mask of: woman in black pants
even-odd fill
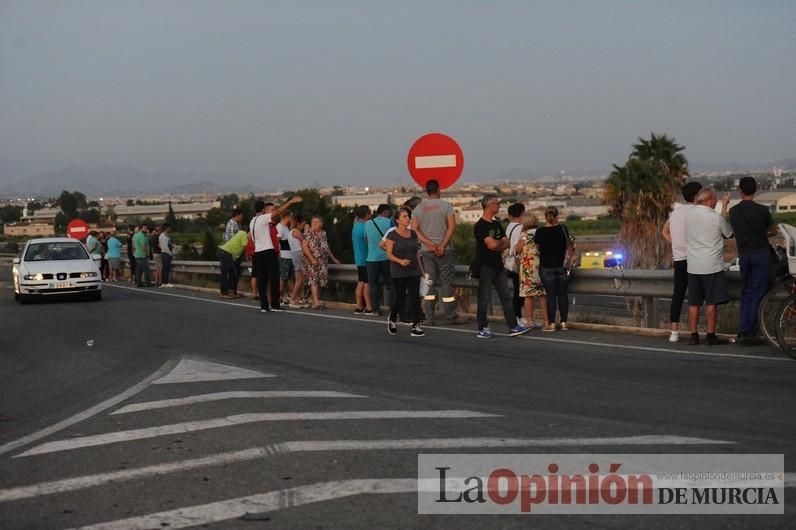
[[[533,241],[538,245],[540,254],[540,278],[547,294],[547,301],[549,324],[542,329],[547,332],[555,331],[556,307],[558,307],[560,318],[560,330],[567,330],[568,308],[568,295],[569,273],[564,267],[565,252],[570,241],[570,235],[566,227],[558,222],[559,213],[556,207],[550,205],[545,212],[546,226],[537,229]]]
[[[420,250],[418,237],[409,227],[412,212],[407,208],[400,208],[395,215],[395,219],[397,227],[386,235],[385,248],[390,264],[390,271],[395,293],[395,298],[388,321],[388,333],[394,336],[397,332],[397,317],[408,296],[409,301],[409,317],[412,322],[411,336],[420,337],[425,335],[420,325],[420,298],[419,294],[420,278],[423,273],[422,266],[419,255]]]

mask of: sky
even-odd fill
[[[131,166],[154,174],[219,175],[231,182],[289,188],[304,185],[366,185],[410,183],[405,158],[414,139],[434,130],[454,136],[464,151],[464,181],[479,181],[519,169],[537,175],[564,172],[601,174],[626,159],[634,140],[651,132],[674,135],[693,164],[765,164],[796,156],[796,2],[789,0],[710,1],[694,0],[576,1],[368,0],[80,1],[0,0],[0,184],[64,167]]]

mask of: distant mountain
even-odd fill
[[[247,193],[255,190],[255,186],[234,184],[221,184],[205,178],[198,182],[194,181],[200,179],[187,176],[179,176],[147,173],[137,168],[126,166],[104,166],[106,167],[83,168],[71,167],[27,177],[0,188],[0,196],[10,197],[21,196],[56,197],[64,190],[79,191],[89,196],[117,196],[161,193],[184,194],[198,194],[202,193],[217,194],[228,192]],[[176,182],[181,183],[176,186],[163,184],[168,182],[172,183]]]

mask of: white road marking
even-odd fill
[[[103,445],[211,429],[230,427],[252,423],[278,421],[310,421],[357,420],[420,419],[451,419],[501,417],[500,415],[464,410],[367,410],[365,411],[256,413],[233,415],[227,417],[165,425],[72,438],[44,443],[14,457],[15,458]]]
[[[415,169],[428,169],[452,167],[456,167],[457,163],[457,158],[455,154],[448,155],[440,155],[418,156],[415,157]]]
[[[276,377],[275,375],[238,367],[197,359],[183,358],[173,370],[164,376],[152,382],[154,384],[189,383],[198,382],[243,379]]]
[[[109,483],[138,479],[201,468],[247,461],[278,455],[311,452],[434,449],[536,447],[626,446],[635,445],[708,445],[731,444],[736,442],[666,435],[643,435],[626,437],[571,438],[451,438],[371,440],[291,441],[218,454],[206,457],[144,467],[83,476],[0,490],[0,502],[5,502],[57,493],[61,493],[99,486]]]
[[[747,354],[739,354],[675,349],[612,343],[596,342],[583,340],[530,336],[526,334],[518,338],[528,340],[533,340],[543,342],[571,344],[604,348],[648,352],[663,353],[718,358],[752,359],[761,361],[794,362],[793,358],[766,356]],[[252,309],[260,309],[255,306],[191,296],[140,289],[115,285],[106,286],[148,294],[175,297],[195,301],[199,301]],[[279,315],[298,315],[307,317],[333,319],[373,324],[384,326],[384,321],[365,318],[326,314],[315,312],[295,311],[291,310]],[[433,330],[470,334],[475,336],[475,331],[471,329],[444,327],[434,327]],[[499,336],[507,337],[507,334],[495,333]]]
[[[116,395],[92,407],[50,426],[19,439],[0,446],[0,454],[6,453],[60,431],[110,408],[126,400],[140,392],[150,385],[152,381],[161,377],[168,372],[177,364],[177,360],[171,360],[162,365],[158,370],[135,385]]]
[[[262,514],[314,503],[367,494],[390,494],[413,493],[420,491],[437,492],[440,484],[437,479],[397,478],[381,478],[379,479],[356,479],[324,482],[231,499],[202,505],[198,505],[82,527],[85,530],[116,530],[163,528],[184,528],[231,520],[247,514]],[[786,473],[786,488],[788,480],[794,481],[793,473]]]
[[[365,398],[366,396],[333,391],[227,391],[190,396],[180,398],[134,403],[121,408],[111,413],[113,415],[194,404],[231,399],[243,399],[258,398],[262,399],[291,398]]]
[[[418,483],[416,478],[409,479],[360,479],[325,482],[221,501],[202,505],[198,505],[136,517],[82,527],[85,530],[125,530],[159,528],[185,528],[233,519],[249,513],[263,513],[362,494],[382,494],[411,493],[417,491]]]

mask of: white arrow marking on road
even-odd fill
[[[134,403],[121,408],[111,413],[113,415],[180,406],[231,399],[242,399],[261,398],[265,399],[290,398],[365,398],[366,396],[333,391],[227,391],[197,395],[180,398]]]
[[[307,412],[257,413],[235,415],[227,417],[173,424],[73,438],[44,443],[14,457],[16,458],[48,453],[156,437],[219,428],[231,427],[251,423],[277,421],[309,421],[356,420],[419,419],[451,419],[501,417],[500,415],[464,410],[433,410],[417,411],[395,410],[369,410],[365,411]]]
[[[179,363],[170,373],[163,377],[152,382],[152,384],[161,384],[184,383],[229,380],[242,379],[276,377],[275,375],[219,363],[195,359],[188,359],[184,358]]]
[[[19,439],[0,446],[0,455],[9,452],[27,444],[48,436],[73,425],[112,407],[126,400],[140,392],[149,386],[152,381],[160,377],[175,366],[175,361],[168,361],[154,373],[130,388],[94,406],[64,420]]]
[[[666,435],[643,435],[639,436],[596,438],[452,438],[372,440],[292,441],[219,454],[206,457],[144,467],[83,476],[0,490],[0,503],[51,494],[66,492],[99,486],[108,483],[138,479],[201,468],[247,461],[278,455],[307,452],[436,449],[477,448],[614,446],[647,445],[708,445],[731,444],[736,442]]]
[[[415,156],[415,169],[431,169],[438,168],[455,167],[457,164],[457,158],[455,154],[450,155],[419,156]]]

